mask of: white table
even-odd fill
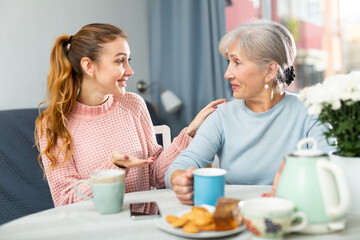
[[[110,215],[102,215],[98,214],[92,202],[86,201],[57,208],[50,209],[39,213],[29,215],[0,226],[0,240],[7,240],[17,239],[50,240],[57,239],[68,240],[73,239],[80,240],[84,239],[89,240],[94,239],[98,240],[113,239],[154,239],[158,240],[185,239],[159,230],[154,224],[153,219],[131,220],[129,214],[129,204],[132,202],[155,201],[159,204],[160,210],[163,216],[174,213],[177,213],[191,208],[191,206],[182,205],[176,198],[175,194],[169,189],[158,190],[132,193],[125,194],[124,204],[122,212]],[[335,239],[360,239],[360,217],[349,216],[347,227],[344,231],[327,235],[310,235],[294,234],[286,235],[286,239],[322,240]],[[252,186],[228,185],[226,187],[225,196],[239,199],[243,199],[260,196],[262,193],[270,191],[270,186]],[[230,237],[226,237],[226,239],[251,239],[250,233],[246,231]]]

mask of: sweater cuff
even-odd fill
[[[186,129],[185,127],[173,141],[180,151],[182,151],[187,148],[190,143],[191,142],[193,138],[188,135],[185,130]]]

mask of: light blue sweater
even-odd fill
[[[285,93],[284,97],[278,104],[268,111],[261,113],[254,113],[246,106],[244,100],[234,100],[226,104],[219,105],[215,112],[209,115],[198,130],[195,137],[186,150],[185,149],[170,166],[165,177],[166,186],[171,188],[170,178],[173,172],[180,169],[186,169],[191,166],[202,168],[213,162],[215,154],[218,154],[220,162],[220,167],[227,170],[226,181],[227,184],[262,185],[269,185],[273,183],[273,179],[281,163],[285,156],[295,151],[297,142],[303,138],[308,137],[314,137],[318,142],[318,148],[325,153],[335,150],[328,145],[323,134],[324,127],[318,122],[316,117],[308,115],[307,109],[295,94]]]

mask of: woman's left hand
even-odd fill
[[[283,160],[281,164],[279,169],[274,178],[273,184],[271,192],[268,193],[264,193],[263,192],[262,197],[275,197],[277,187],[282,173],[283,169],[285,165],[285,160]]]
[[[206,118],[209,115],[213,112],[214,112],[217,107],[218,104],[221,104],[227,102],[226,99],[219,99],[214,101],[213,101],[210,103],[199,112],[190,124],[186,129],[186,132],[190,137],[194,137],[196,133],[196,132],[200,126]]]
[[[137,167],[137,168],[146,166],[154,163],[155,159],[154,157],[150,157],[147,159],[139,159],[135,157],[125,154],[119,150],[117,150],[113,152],[110,159],[113,164],[121,168],[133,168]]]

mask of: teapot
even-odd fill
[[[292,154],[286,156],[286,162],[282,173],[279,182],[276,192],[276,197],[288,199],[294,202],[297,210],[305,213],[308,220],[308,225],[299,232],[308,233],[327,233],[344,229],[346,221],[346,215],[350,207],[350,194],[348,185],[343,171],[340,166],[330,161],[328,156],[317,149],[317,141],[313,138],[304,138],[298,142],[296,151]],[[312,148],[303,150],[302,145],[312,143]]]

